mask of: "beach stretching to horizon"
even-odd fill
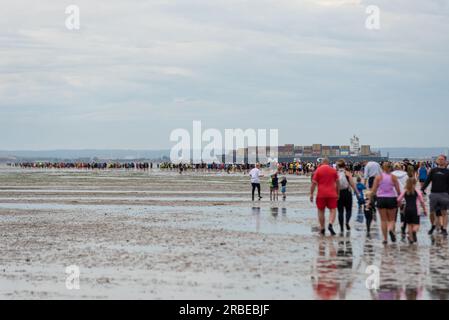
[[[405,198],[403,210],[397,210],[397,224],[393,228],[383,221],[382,205],[366,210],[363,198],[371,202],[372,197],[360,197],[370,192],[361,187],[366,179],[368,189],[382,184],[369,176],[371,170],[367,164],[357,170],[344,170],[343,162],[328,165],[324,159],[310,174],[289,172],[289,167],[262,168],[258,174],[246,172],[206,171],[153,169],[147,170],[113,170],[47,169],[4,166],[0,169],[0,228],[2,240],[0,283],[0,297],[6,299],[29,298],[71,298],[208,299],[449,299],[449,285],[445,266],[449,253],[445,233],[444,208],[437,208],[439,212],[429,218],[418,213],[419,222],[411,213]],[[340,185],[340,193],[353,188],[353,217],[327,200],[323,207],[335,210],[336,231],[323,237],[321,221],[317,219],[316,204],[321,211],[321,200],[310,202],[311,183],[323,188],[316,172],[326,165]],[[440,157],[435,163],[396,163],[396,171],[404,172],[409,185],[417,177],[416,191],[426,188],[427,180],[443,171],[443,161]],[[371,265],[379,267],[379,288],[367,288],[368,269]],[[67,287],[68,267],[75,266],[79,271],[79,290]],[[255,184],[258,177],[262,198],[251,201],[250,179]],[[390,167],[384,163],[384,173],[377,174],[388,181]],[[416,200],[415,192],[397,194]],[[390,242],[385,246],[385,225]],[[403,214],[409,225],[401,223],[400,218]],[[354,184],[345,179],[351,173]],[[403,205],[400,199],[395,202],[399,209]],[[338,201],[350,201],[341,195]],[[425,196],[425,206],[431,205]],[[392,242],[391,231],[397,238]],[[284,175],[288,183],[282,185]]]

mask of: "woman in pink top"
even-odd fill
[[[384,239],[383,243],[388,244],[388,234],[389,234],[392,242],[396,242],[395,228],[397,208],[398,208],[397,195],[400,194],[400,186],[397,177],[391,174],[393,168],[391,162],[385,162],[382,167],[383,171],[382,175],[376,177],[373,186],[372,194],[377,196],[377,207],[379,210],[381,221],[381,227]]]

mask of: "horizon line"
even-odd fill
[[[38,152],[61,151],[167,151],[172,148],[157,148],[151,149],[129,148],[49,148],[47,149],[0,149],[0,152]],[[381,148],[388,149],[399,149],[397,148],[406,149],[435,149],[442,148],[449,149],[449,146],[415,146],[411,147],[407,146],[385,146],[387,147],[379,146],[371,146],[371,148],[377,149]],[[248,146],[251,147],[256,147],[254,146]]]

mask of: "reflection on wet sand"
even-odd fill
[[[265,217],[261,217],[261,213],[264,212],[269,212],[270,216],[273,218],[268,221],[273,225],[276,223],[277,219],[279,216],[279,211],[281,211],[281,217],[282,217],[281,221],[285,219],[287,216],[287,208],[283,207],[281,208],[273,206],[268,208],[265,208],[266,211],[262,211],[260,206],[255,206],[251,207],[251,213],[255,220],[256,229],[256,233],[261,231],[261,219],[267,218]]]
[[[378,228],[374,228],[371,237],[354,238],[349,234],[345,236],[335,237],[315,238],[312,264],[312,288],[316,299],[346,299],[369,298],[375,300],[409,300],[432,299],[449,299],[449,268],[444,267],[449,259],[449,250],[447,239],[440,237],[430,239],[423,237],[420,245],[410,245],[404,242],[383,246],[380,242]],[[253,206],[251,210],[256,222],[256,232],[262,231],[268,227],[273,228],[281,227],[285,218],[287,221],[287,208],[274,206],[268,207]],[[366,272],[368,266],[374,266],[379,268],[379,287],[371,290],[366,287],[366,280],[370,274]]]
[[[348,290],[350,290],[354,281],[353,272],[353,266],[354,260],[352,246],[351,242],[348,238],[343,241],[339,241],[338,245],[337,256],[339,258],[340,262],[341,279],[339,285],[339,299],[346,299],[346,294]]]
[[[424,299],[427,293],[429,299],[448,299],[449,287],[449,273],[445,267],[449,258],[447,240],[443,238],[438,238],[432,245],[424,247],[410,246],[406,246],[402,248],[385,248],[381,260],[381,277],[380,288],[375,298],[382,300],[415,300]]]
[[[381,246],[367,238],[361,248],[359,258],[354,252],[352,242],[347,238],[324,238],[319,240],[316,258],[312,267],[312,285],[316,298],[328,300],[333,299],[346,299],[354,287],[358,290],[368,292],[372,300],[392,300],[449,299],[449,270],[445,267],[449,258],[449,253],[447,239],[441,238],[437,239],[429,246],[415,246],[403,245]],[[365,287],[365,281],[368,276],[365,272],[367,266],[378,266],[380,274],[379,287],[371,290]]]
[[[448,246],[447,239],[441,238],[433,238],[432,245],[429,249],[428,257],[429,261],[429,270],[428,274],[430,279],[430,284],[425,287],[429,294],[430,298],[431,299],[449,300],[449,271],[447,267],[447,264],[449,260]]]
[[[318,248],[318,253],[312,273],[312,285],[317,298],[326,300],[335,299],[345,299],[348,290],[351,288],[355,278],[353,275],[353,256],[352,245],[349,239],[339,240],[336,246],[333,240],[329,241],[323,239],[319,241]]]
[[[395,244],[382,246],[378,222],[373,222],[371,239],[366,237],[366,227],[362,220],[353,219],[350,233],[334,237],[318,237],[316,209],[305,196],[309,192],[310,180],[293,176],[288,183],[297,193],[297,198],[279,202],[260,201],[248,202],[247,177],[222,176],[166,176],[136,177],[127,173],[100,176],[69,173],[54,175],[39,173],[3,173],[0,168],[0,179],[5,190],[0,200],[0,228],[3,236],[2,269],[0,276],[0,297],[15,298],[46,298],[75,297],[72,292],[67,292],[63,283],[55,282],[55,270],[65,271],[60,264],[71,265],[92,266],[92,272],[86,275],[87,283],[94,283],[92,287],[84,286],[80,297],[97,298],[131,297],[141,299],[183,299],[187,298],[234,299],[449,299],[449,269],[447,265],[449,255],[448,240],[436,235],[433,241],[425,234],[430,226],[428,219],[424,219],[417,246],[399,241]],[[380,275],[378,290],[369,290],[366,286],[369,266],[377,267]],[[110,281],[103,287],[95,280],[107,274]],[[36,192],[19,192],[28,189]],[[148,201],[149,197],[160,199]]]
[[[259,207],[252,207],[252,214],[255,218],[256,226],[256,232],[259,232],[260,230],[260,216],[261,208]]]
[[[403,287],[402,283],[403,277],[408,276],[404,273],[403,267],[399,263],[403,258],[405,253],[400,251],[395,248],[388,248],[384,248],[381,256],[380,271],[380,286],[378,290],[373,292],[373,298],[377,300],[401,300],[403,293]]]

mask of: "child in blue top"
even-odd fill
[[[364,192],[367,188],[366,187],[362,182],[362,179],[359,177],[358,176],[356,187],[359,193],[359,200],[358,198],[359,210],[363,209],[362,208],[363,204],[365,204]]]
[[[424,187],[425,182],[427,179],[429,172],[427,167],[425,163],[423,161],[420,165],[420,167],[418,170],[419,181],[422,189],[423,185]],[[425,191],[423,194],[426,195]]]
[[[357,179],[356,189],[357,189],[359,194],[358,201],[358,211],[357,220],[359,223],[363,223],[363,215],[364,205],[366,204],[364,192],[367,188],[366,187],[362,182],[362,180],[359,176]]]
[[[283,200],[286,200],[286,189],[287,181],[286,177],[283,177],[281,181],[281,191],[283,198]]]

